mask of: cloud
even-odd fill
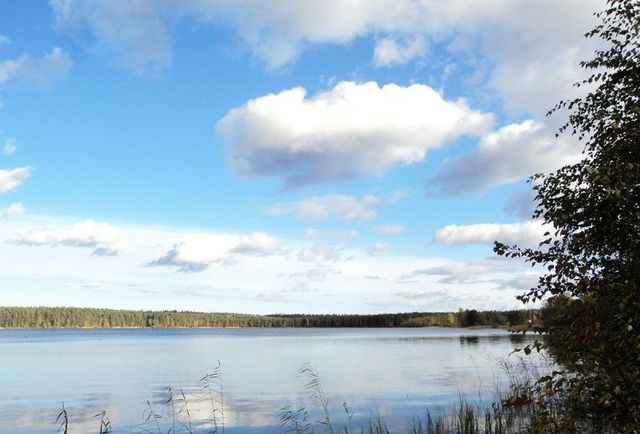
[[[8,192],[15,189],[21,185],[31,174],[33,170],[31,167],[21,167],[14,169],[0,169],[0,193]]]
[[[0,274],[14,286],[39,288],[44,284],[60,289],[55,297],[60,301],[77,299],[82,284],[100,283],[111,292],[100,295],[107,301],[120,299],[122,295],[153,291],[157,297],[130,297],[131,307],[137,309],[161,309],[169,303],[182,310],[197,310],[203,308],[198,297],[184,297],[172,291],[182,288],[208,288],[216,296],[217,310],[268,313],[274,312],[293,313],[304,311],[315,313],[373,313],[383,311],[410,311],[436,309],[446,311],[457,310],[459,306],[484,307],[483,299],[492,308],[507,308],[515,304],[515,290],[506,289],[508,279],[515,278],[520,270],[496,272],[480,282],[461,285],[438,283],[442,275],[416,275],[415,282],[399,281],[397,277],[409,272],[448,264],[442,258],[405,254],[396,249],[377,255],[369,255],[366,249],[324,241],[315,243],[299,239],[281,240],[282,247],[269,254],[248,253],[249,249],[238,249],[242,252],[228,255],[229,259],[217,262],[201,273],[175,273],[179,269],[203,269],[194,263],[156,267],[146,267],[149,261],[163,256],[186,239],[185,228],[131,225],[117,226],[128,245],[124,252],[104,262],[88,255],[96,248],[40,248],[0,243],[0,257],[12,259],[0,262]],[[0,226],[0,240],[5,240],[35,228],[54,228],[58,234],[73,226],[33,213],[28,219],[19,218],[6,220]],[[415,303],[393,294],[398,291],[445,290],[450,295],[437,303]],[[289,302],[275,305],[255,298],[259,294],[277,294],[288,297]],[[29,293],[17,292],[16,303],[29,303]],[[515,261],[525,273],[531,269]],[[482,299],[476,304],[474,296]]]
[[[217,130],[226,146],[227,159],[234,172],[241,176],[285,176],[288,185],[300,185],[370,176],[379,176],[398,164],[411,164],[422,160],[427,152],[466,134],[480,134],[490,127],[492,116],[469,108],[465,100],[447,101],[431,87],[417,84],[405,87],[393,84],[381,86],[374,82],[363,83],[340,82],[331,90],[308,97],[305,89],[300,87],[256,98],[228,112],[217,124]]]
[[[384,202],[388,204],[394,204],[404,199],[408,196],[408,189],[397,189],[384,197]]]
[[[348,261],[354,258],[354,252],[342,246],[333,243],[325,242],[317,242],[308,247],[304,247],[292,252],[294,255],[293,257],[299,262],[322,262],[335,263]]]
[[[172,59],[172,42],[167,25],[168,16],[164,13],[173,15],[172,11],[181,15],[179,8],[163,8],[161,2],[117,0],[104,1],[100,0],[50,0],[54,13],[54,25],[55,29],[73,38],[78,44],[108,58],[110,62],[126,69],[138,75],[155,75],[168,66]]]
[[[26,209],[22,202],[17,202],[13,203],[8,207],[0,212],[0,217],[4,218],[8,218],[24,213]]]
[[[314,228],[308,228],[305,232],[305,238],[325,238],[344,239],[348,239],[357,237],[361,234],[357,231],[353,230],[321,230]]]
[[[298,280],[298,284],[301,284],[311,282],[322,282],[326,281],[329,276],[333,274],[338,274],[340,273],[328,266],[320,264],[316,264],[308,268],[303,271],[296,273],[292,273],[287,276],[289,277]]]
[[[387,36],[376,43],[374,54],[374,62],[376,66],[385,66],[402,65],[417,57],[423,57],[427,51],[427,45],[425,40],[422,36],[418,36],[402,41],[395,40],[396,38]]]
[[[217,263],[233,263],[243,256],[264,256],[274,254],[279,250],[279,242],[275,236],[262,232],[254,232],[246,235],[199,233],[194,233],[186,236],[162,257],[150,263],[149,266],[174,266],[185,272],[194,272],[203,271],[211,265]]]
[[[377,275],[365,275],[364,278],[370,280],[385,280],[385,279]]]
[[[539,172],[548,172],[578,160],[581,154],[581,147],[574,139],[562,136],[558,138],[546,130],[542,124],[531,120],[520,123],[507,125],[485,136],[471,153],[456,156],[444,161],[431,181],[433,187],[445,194],[481,193],[492,187],[515,182]]]
[[[509,244],[515,244],[527,246],[535,245],[542,240],[545,231],[550,230],[540,221],[527,221],[523,222],[504,224],[491,223],[464,225],[449,225],[437,231],[434,237],[434,242],[439,244],[450,245],[489,244],[498,241]]]
[[[7,37],[5,35],[1,35],[0,33],[0,45],[9,45],[11,44],[11,40]]]
[[[394,293],[394,295],[410,300],[421,300],[425,299],[430,300],[445,300],[450,301],[451,299],[458,300],[460,299],[449,291],[443,290],[420,290],[408,291],[398,291]]]
[[[279,204],[267,209],[265,212],[270,215],[280,215],[293,214],[298,218],[305,221],[316,220],[324,221],[333,216],[347,222],[362,221],[370,220],[376,217],[376,211],[372,208],[380,204],[380,199],[373,195],[366,195],[360,198],[354,196],[335,194],[329,194],[322,196],[316,196],[308,198],[295,202]]]
[[[92,255],[99,256],[112,255],[116,255],[126,248],[126,243],[118,229],[113,226],[91,220],[75,224],[66,228],[62,227],[39,229],[35,229],[12,237],[7,242],[14,245],[45,246],[55,247],[59,246],[90,248],[94,249]]]
[[[472,260],[472,261],[448,263],[444,265],[415,270],[400,277],[400,281],[411,281],[422,276],[437,276],[441,278],[437,282],[450,284],[473,283],[485,278],[487,274],[492,273],[508,264],[504,262],[492,260]]]
[[[371,227],[370,231],[374,233],[386,235],[400,235],[404,233],[406,229],[403,225],[384,224],[386,225],[379,225]]]
[[[569,99],[583,93],[581,89],[576,88],[571,85],[583,78],[585,73],[579,66],[579,62],[592,57],[597,41],[582,36],[597,24],[594,13],[602,10],[607,6],[604,0],[571,0],[559,2],[552,0],[543,0],[533,3],[524,3],[516,1],[507,2],[502,14],[481,25],[481,49],[495,66],[488,78],[488,85],[496,90],[501,95],[507,109],[516,112],[525,112],[542,115],[561,99]]]
[[[488,288],[499,290],[517,290],[521,291],[534,287],[540,274],[519,262],[497,257],[474,259],[466,261],[450,262],[440,265],[414,270],[401,276],[398,282],[416,282],[425,277],[437,277],[437,283],[457,286],[466,285],[488,284]]]
[[[55,47],[51,52],[40,58],[34,58],[27,54],[23,54],[20,58],[7,60],[0,62],[0,85],[12,81],[27,85],[41,87],[48,87],[57,81],[64,79],[67,75],[72,63],[69,54],[63,49],[59,47]]]
[[[480,71],[482,82],[498,92],[511,110],[545,111],[560,98],[570,98],[570,84],[582,75],[577,62],[591,56],[594,44],[581,36],[596,23],[592,13],[605,7],[604,0],[579,0],[522,2],[515,0],[455,0],[444,2],[437,0],[393,0],[334,2],[286,0],[266,2],[261,0],[229,1],[184,0],[179,2],[110,0],[51,0],[56,29],[70,36],[80,45],[104,56],[111,62],[136,74],[157,74],[171,64],[173,45],[172,31],[183,19],[199,24],[225,22],[234,28],[256,58],[270,70],[294,62],[304,50],[318,44],[346,44],[356,39],[372,35],[377,38],[373,57],[375,65],[401,64],[425,56],[427,46],[434,45],[465,69]]]
[[[15,152],[17,148],[17,140],[14,138],[8,138],[7,141],[6,139],[2,148],[2,152],[5,154],[11,154]]]
[[[368,252],[373,255],[379,252],[381,252],[389,249],[390,247],[390,243],[388,242],[375,242],[373,245],[368,248]]]
[[[377,13],[366,6],[337,2],[306,2],[290,1],[268,2],[253,0],[239,2],[188,0],[176,2],[110,0],[51,0],[56,29],[72,37],[80,44],[107,57],[112,62],[137,74],[156,73],[171,64],[173,41],[171,35],[172,28],[183,18],[193,18],[199,23],[225,21],[233,26],[255,55],[270,69],[279,67],[294,60],[306,45],[314,43],[346,43],[358,35],[367,34],[371,13],[379,14],[389,8],[382,5],[376,6]]]
[[[529,272],[518,275],[507,277],[500,279],[496,279],[495,282],[497,285],[496,289],[505,290],[512,290],[525,291],[530,289],[536,287],[540,276],[536,273]]]
[[[536,208],[535,192],[531,185],[524,185],[515,188],[510,194],[504,209],[505,212],[514,216],[524,219],[531,219]]]

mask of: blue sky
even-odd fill
[[[553,137],[560,119],[543,116],[558,99],[577,95],[571,84],[583,75],[577,64],[594,49],[581,35],[595,23],[591,13],[602,8],[602,1],[385,1],[202,1],[0,0],[0,305],[59,305],[119,308],[253,312],[372,312],[508,308],[520,306],[514,297],[536,281],[535,271],[491,254],[494,239],[532,245],[546,229],[531,219],[531,191],[525,180],[533,173],[550,171],[579,158],[581,148],[571,137]]]

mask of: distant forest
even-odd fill
[[[399,313],[395,314],[347,315],[330,314],[320,315],[292,314],[255,315],[228,313],[206,313],[182,311],[143,311],[61,307],[0,307],[0,328],[85,328],[140,327],[165,328],[178,327],[260,327],[264,328],[293,327],[428,327],[432,326],[453,327],[492,326],[518,326],[537,319],[540,314],[537,310],[486,311],[467,310],[445,313]]]

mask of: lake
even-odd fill
[[[0,433],[25,434],[56,432],[55,419],[64,404],[70,423],[69,433],[98,432],[100,418],[95,416],[104,410],[116,433],[158,432],[156,422],[167,430],[172,423],[171,404],[177,416],[177,432],[189,432],[179,422],[186,419],[195,432],[205,432],[205,426],[212,427],[212,409],[219,427],[224,416],[225,433],[280,433],[280,411],[285,406],[309,408],[312,418],[319,417],[317,402],[310,398],[309,377],[299,372],[305,362],[317,373],[331,412],[338,423],[347,420],[345,402],[353,423],[379,416],[402,429],[414,417],[424,415],[427,408],[433,409],[456,402],[463,393],[475,400],[491,400],[497,384],[505,384],[506,372],[500,365],[522,338],[498,329],[394,328],[390,329],[98,329],[0,330],[0,381],[3,391],[0,401]],[[208,373],[217,375],[209,380],[209,391],[198,381]],[[167,403],[170,392],[174,399]]]

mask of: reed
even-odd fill
[[[99,428],[99,434],[111,434],[112,432],[112,428],[111,423],[109,419],[106,414],[106,410],[102,410],[93,417],[98,418],[99,418],[100,423]]]
[[[58,424],[58,426],[57,433],[63,432],[61,433],[66,434],[68,433],[69,420],[68,419],[68,414],[64,405],[64,403],[62,403],[62,408],[56,419],[56,424]]]
[[[461,395],[455,404],[439,406],[437,411],[426,410],[423,414],[416,416],[404,426],[390,425],[381,417],[371,414],[355,423],[353,414],[346,402],[342,403],[343,414],[333,414],[328,397],[323,387],[319,373],[307,362],[300,367],[299,375],[306,379],[305,389],[308,393],[309,404],[295,408],[288,404],[279,410],[280,429],[285,434],[388,434],[392,433],[421,434],[515,434],[523,432],[536,415],[537,408],[533,402],[523,406],[503,406],[502,401],[508,396],[512,396],[536,378],[538,372],[526,363],[522,362],[518,364],[503,364],[511,383],[506,389],[496,388],[493,404],[487,404],[478,391],[478,401],[472,402],[467,395]],[[200,392],[191,398],[208,401],[209,412],[204,419],[193,414],[188,396],[193,396],[181,389],[177,391],[170,387],[166,389],[165,396],[154,405],[148,400],[141,424],[131,428],[128,432],[159,434],[225,434],[224,399],[221,365],[219,361],[214,370],[200,379],[198,383]],[[113,426],[104,410],[93,416],[98,419],[97,433],[102,434],[112,434]],[[56,420],[58,431],[67,434],[70,424],[68,414],[64,404]]]

